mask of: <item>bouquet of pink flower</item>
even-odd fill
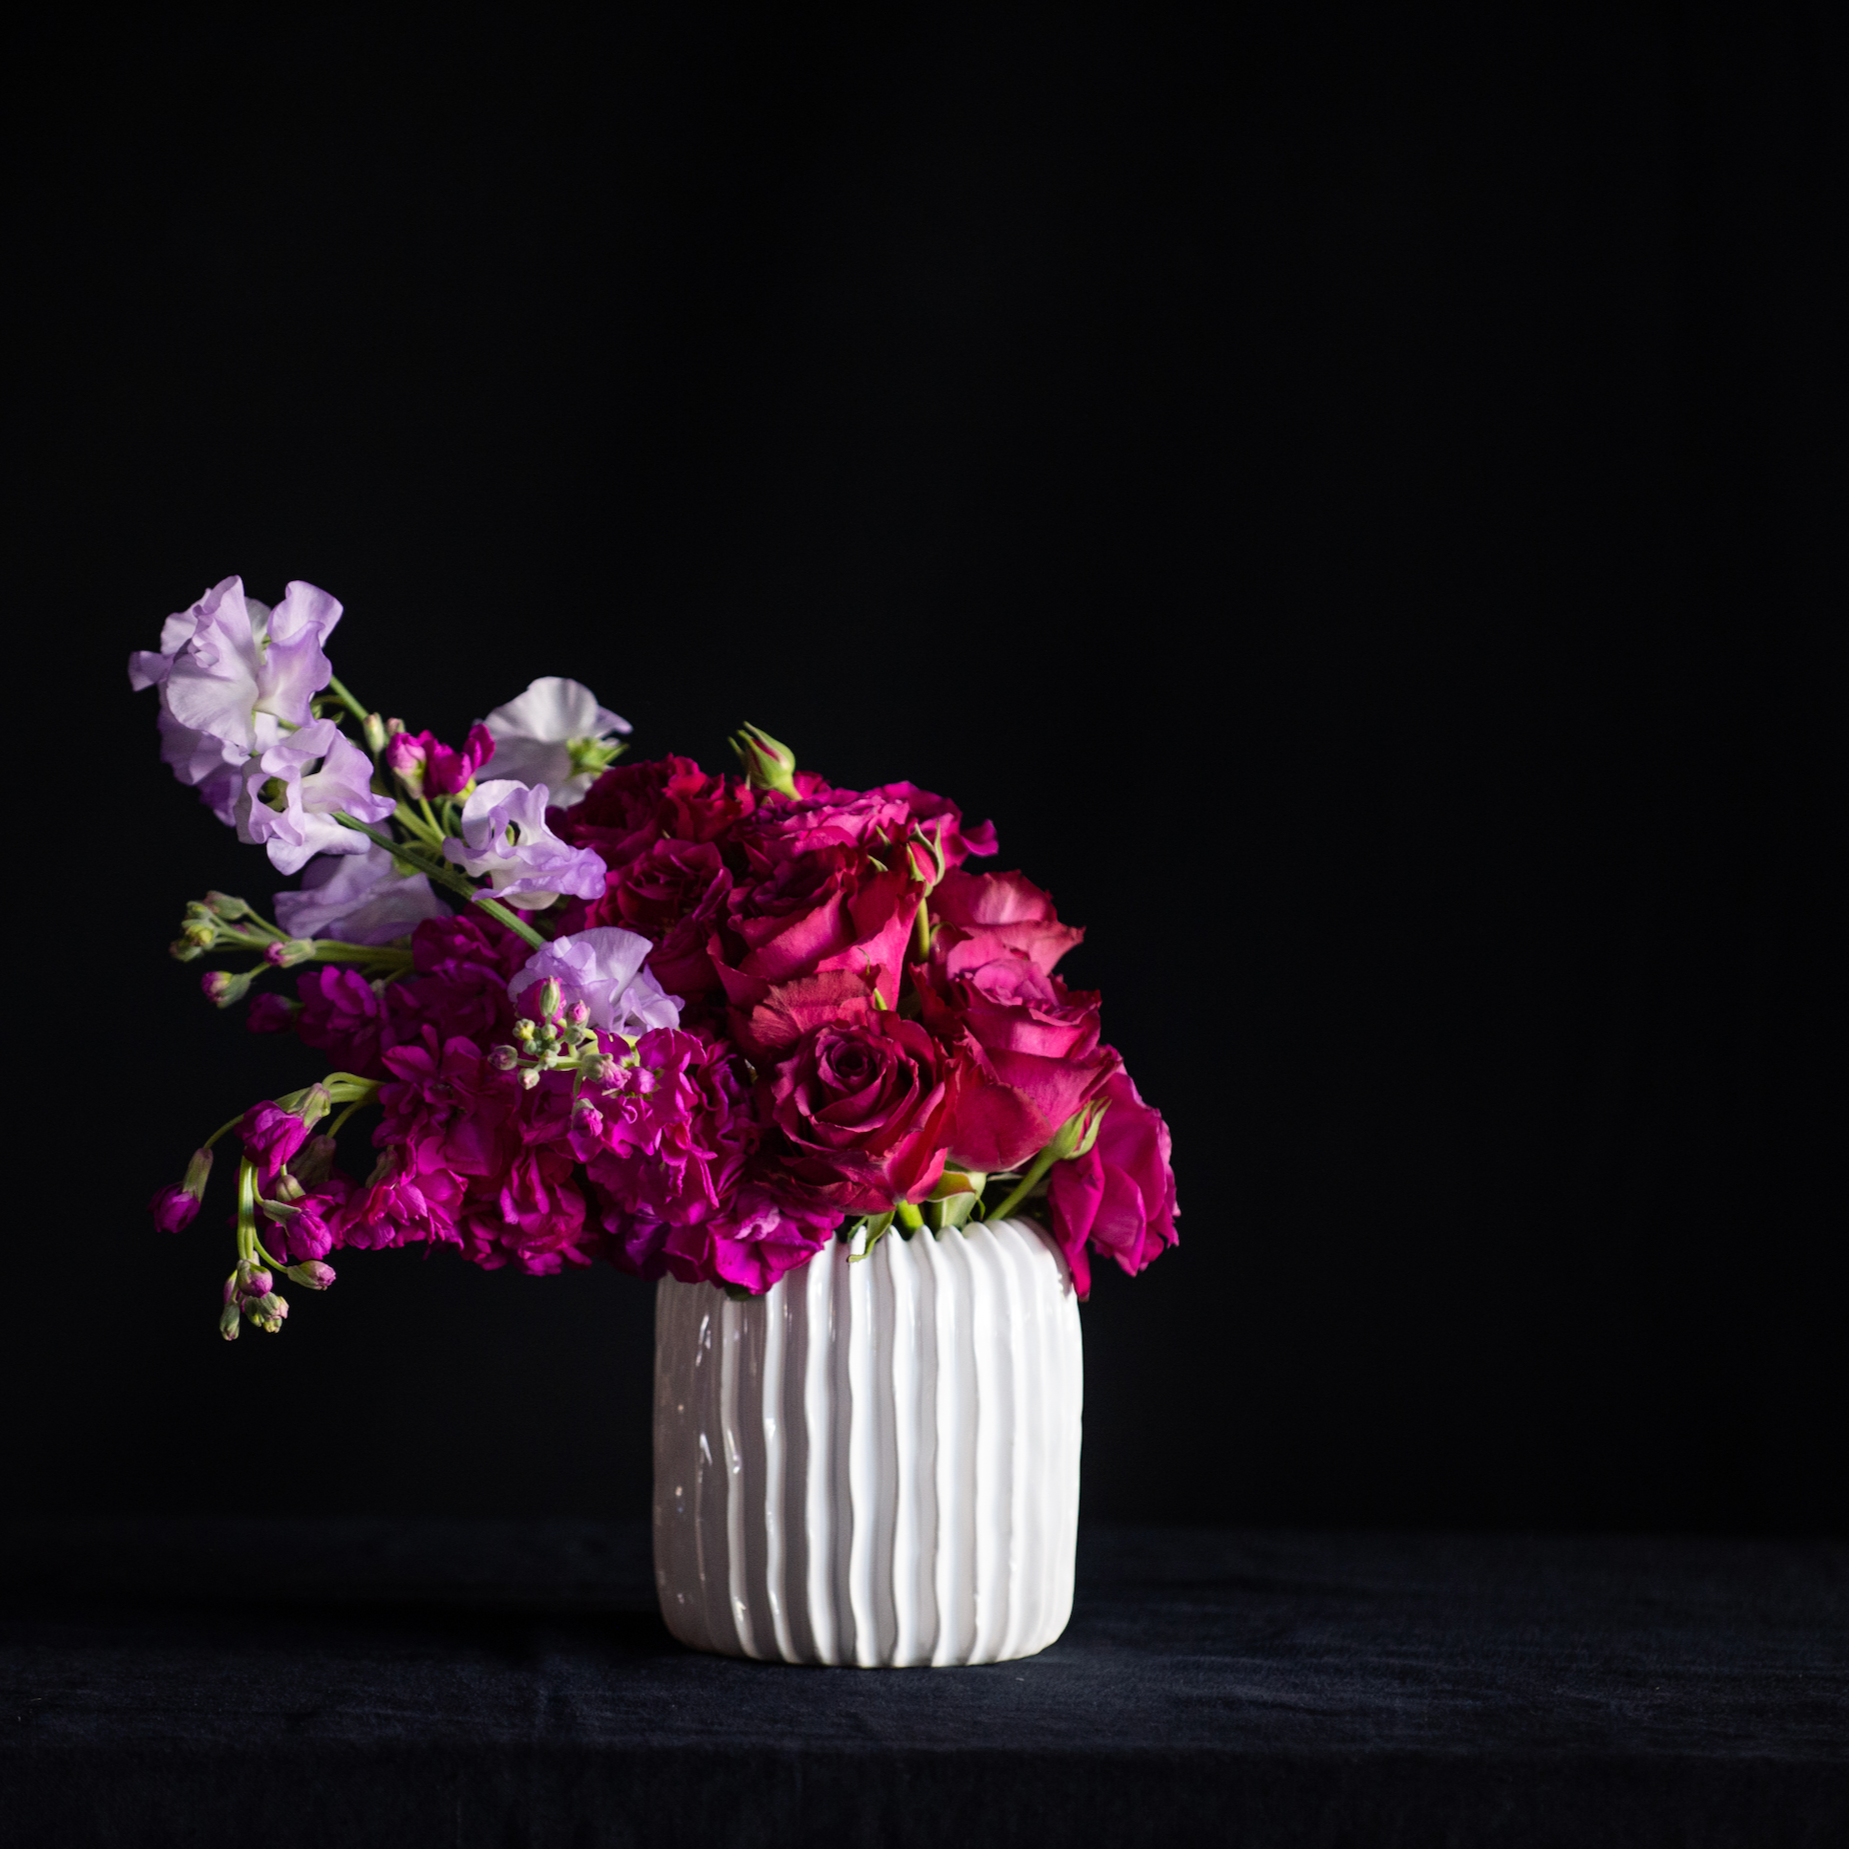
[[[293,1033],[333,1068],[304,1089],[253,1106],[214,1132],[152,1212],[173,1233],[196,1217],[220,1137],[239,1134],[235,1267],[226,1283],[220,1332],[235,1339],[243,1319],[274,1333],[288,1311],[275,1274],[324,1289],[334,1248],[448,1244],[479,1265],[546,1274],[604,1257],[626,1270],[759,1293],[836,1238],[951,1228],[1029,1208],[1043,1216],[1085,1295],[1093,1249],[1135,1274],[1177,1237],[1168,1130],[1100,1036],[1098,995],[1067,990],[1054,967],[1082,937],[1020,873],[967,871],[997,850],[993,826],[967,827],[955,804],[901,781],[863,792],[831,787],[755,726],[735,738],[741,774],[711,775],[681,756],[617,765],[629,725],[575,681],[545,678],[474,726],[459,749],[366,709],[334,676],[324,649],[342,606],[316,587],[293,582],[273,609],[247,597],[234,576],[163,626],[160,650],[131,657],[131,683],[159,690],[163,761],[297,887],[275,894],[270,917],[216,891],[189,906],[173,955],[185,962],[228,951],[254,960],[204,976],[205,996],[223,1009],[248,997],[251,1031]],[[363,1181],[341,1168],[340,1131],[369,1106],[379,1111]],[[293,972],[294,995],[252,989],[269,972]]]

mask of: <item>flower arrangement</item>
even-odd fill
[[[246,1000],[251,1031],[294,1034],[329,1063],[322,1078],[221,1125],[151,1205],[158,1226],[177,1233],[197,1216],[220,1138],[239,1135],[235,1265],[225,1285],[220,1333],[280,1329],[288,1308],[277,1278],[325,1289],[334,1248],[448,1245],[476,1264],[546,1275],[603,1258],[647,1279],[668,1275],[756,1295],[838,1237],[874,1241],[1032,1210],[1058,1242],[1082,1296],[1094,1250],[1135,1274],[1176,1239],[1169,1133],[1100,1036],[1098,995],[1066,989],[1055,965],[1083,937],[1022,874],[968,870],[998,852],[992,824],[967,827],[956,804],[901,781],[863,792],[832,787],[755,726],[734,738],[740,773],[712,775],[684,756],[618,764],[630,726],[575,681],[542,678],[451,746],[365,708],[334,675],[324,648],[343,611],[334,597],[296,581],[268,608],[229,577],[163,626],[160,649],[130,657],[131,684],[158,690],[162,760],[297,887],[276,893],[269,916],[218,891],[190,905],[171,954],[185,963],[226,952],[252,961],[204,975],[204,995],[221,1009]],[[364,1180],[342,1169],[342,1129],[366,1108],[378,1109]],[[294,995],[254,986],[270,973],[292,973]]]

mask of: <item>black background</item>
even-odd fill
[[[1102,1275],[1087,1314],[1086,1513],[1153,1520],[1818,1531],[1849,1521],[1842,1424],[1840,411],[1843,41],[1822,8],[1064,9],[1058,16],[666,7],[573,18],[465,5],[392,26],[300,10],[281,23],[75,22],[18,67],[25,181],[12,295],[21,306],[11,840],[15,1100],[4,1320],[5,1482],[21,1511],[633,1514],[647,1507],[651,1290],[611,1271],[536,1282],[411,1253],[353,1256],[278,1338],[215,1339],[227,1188],[178,1239],[151,1230],[142,1203],[224,1117],[311,1075],[314,1056],[213,1013],[164,950],[185,900],[214,885],[263,899],[281,882],[166,776],[123,659],[227,572],[267,599],[301,576],[345,601],[335,667],[364,700],[449,737],[543,672],[578,676],[636,723],[635,748],[724,762],[724,733],[750,717],[842,784],[907,778],[954,795],[1091,936],[1066,973],[1105,992],[1107,1032],[1174,1127],[1184,1243],[1140,1280]]]

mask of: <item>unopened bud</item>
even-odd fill
[[[318,1082],[278,1098],[276,1102],[281,1109],[301,1119],[304,1124],[312,1126],[327,1115],[332,1106],[332,1096],[326,1084]]]
[[[590,1021],[590,1012],[586,1002],[577,999],[571,1004],[567,1014],[568,1021],[575,1027],[584,1027]]]
[[[425,747],[418,739],[407,733],[400,733],[391,737],[384,747],[386,765],[412,799],[421,798],[424,793],[428,754]]]
[[[489,1056],[490,1064],[497,1070],[505,1072],[515,1069],[519,1060],[519,1052],[512,1045],[500,1045],[491,1048]]]
[[[520,1041],[529,1041],[533,1039],[537,1030],[534,1023],[529,1019],[522,1017],[516,1021],[513,1031],[516,1039]]]
[[[556,978],[547,978],[541,985],[538,1003],[542,1019],[548,1023],[558,1014],[562,1001],[562,990]]]
[[[246,901],[217,891],[207,891],[203,907],[227,922],[235,922],[252,914],[252,909]]]
[[[261,1297],[270,1293],[273,1288],[273,1278],[268,1269],[254,1263],[240,1268],[243,1272],[241,1291],[246,1297]]]
[[[244,1307],[244,1315],[257,1326],[267,1333],[278,1333],[288,1313],[287,1301],[272,1291],[267,1291],[253,1302],[247,1301]]]
[[[368,751],[376,758],[386,747],[387,729],[379,714],[375,712],[367,714],[362,723],[363,734]]]
[[[747,723],[730,741],[752,788],[778,791],[792,797],[797,794],[793,779],[796,766],[795,756],[790,749],[757,727]]]
[[[618,1061],[607,1053],[587,1056],[580,1067],[587,1077],[606,1085],[615,1083],[621,1069]]]
[[[227,1303],[220,1315],[218,1323],[219,1332],[226,1341],[236,1340],[240,1331],[241,1313],[236,1303]]]
[[[332,1174],[336,1153],[335,1139],[325,1134],[317,1134],[309,1139],[288,1166],[288,1173],[299,1182],[304,1190],[312,1191],[323,1186]]]
[[[200,946],[183,937],[173,941],[169,947],[169,954],[176,960],[183,962],[197,960],[204,952]]]
[[[520,1075],[520,1081],[524,1089],[531,1091],[539,1084],[541,1074],[538,1069],[534,1067],[522,1068]]]
[[[321,1290],[328,1288],[335,1282],[336,1274],[334,1268],[319,1260],[308,1260],[287,1267],[285,1275],[297,1283],[307,1288]]]
[[[251,987],[256,971],[234,972],[214,969],[202,978],[201,989],[208,1000],[222,1010],[242,1000]]]
[[[216,923],[209,918],[196,918],[186,921],[181,934],[182,941],[200,949],[210,949],[216,944],[219,935]]]
[[[274,967],[283,968],[293,967],[314,957],[316,948],[310,940],[289,939],[281,942],[273,942],[266,946],[263,954],[267,963]]]

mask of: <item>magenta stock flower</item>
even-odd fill
[[[414,797],[441,797],[459,794],[472,783],[480,767],[496,754],[496,741],[486,726],[479,723],[472,726],[460,751],[442,743],[431,732],[399,733],[388,739],[385,755],[386,766],[401,779]]]
[[[451,837],[443,843],[443,854],[475,877],[488,876],[495,891],[528,911],[544,910],[565,893],[588,900],[602,895],[605,881],[605,864],[595,852],[569,846],[554,835],[547,823],[548,787],[542,784],[532,788],[505,778],[479,784],[466,801],[461,818],[462,838]]]
[[[260,754],[255,771],[247,768],[235,811],[240,840],[265,846],[272,864],[285,875],[298,872],[314,855],[361,855],[371,846],[366,837],[335,819],[342,812],[370,825],[383,822],[393,814],[395,799],[371,792],[372,762],[327,719],[303,726]]]

